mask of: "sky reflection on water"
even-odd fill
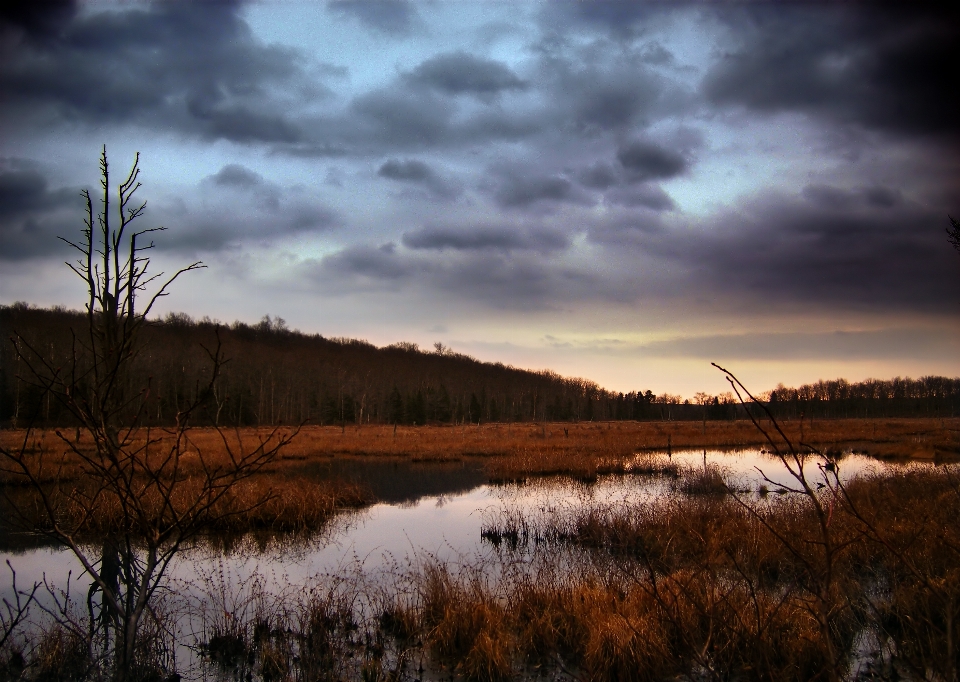
[[[312,538],[284,541],[243,538],[223,548],[207,546],[184,551],[171,568],[170,576],[174,585],[187,586],[210,581],[210,575],[221,572],[237,585],[256,575],[263,576],[267,587],[280,592],[325,576],[356,572],[372,576],[401,572],[430,560],[471,565],[494,557],[497,549],[481,540],[482,524],[502,512],[531,516],[573,511],[578,507],[643,501],[671,492],[676,481],[669,476],[608,475],[586,484],[563,476],[532,478],[526,482],[503,485],[481,484],[464,491],[460,480],[449,490],[398,503],[379,503],[360,511],[345,512],[332,521],[329,528]],[[703,467],[704,462],[721,467],[730,485],[753,497],[763,481],[759,469],[777,485],[795,483],[777,458],[757,452],[685,451],[667,455],[638,454],[638,462],[654,457],[684,469]],[[21,588],[46,578],[63,589],[70,573],[72,594],[85,595],[90,583],[72,554],[61,549],[44,547],[21,552],[0,552],[0,561],[10,560]],[[859,455],[848,455],[839,462],[839,473],[842,480],[892,467],[922,466],[926,463],[887,463]],[[822,480],[813,459],[806,462],[805,471],[812,481]],[[3,584],[0,596],[10,596],[10,584]],[[777,487],[768,483],[767,487],[774,493]]]

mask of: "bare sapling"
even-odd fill
[[[190,401],[179,406],[173,428],[149,428],[145,405],[150,396],[150,379],[140,386],[131,369],[143,347],[140,333],[159,299],[179,276],[206,266],[196,261],[168,276],[150,271],[151,235],[166,228],[135,229],[132,224],[143,215],[147,204],[134,199],[140,185],[139,153],[127,177],[117,188],[117,221],[111,224],[110,185],[105,146],[100,158],[101,210],[96,214],[89,191],[82,191],[87,211],[80,241],[63,240],[81,255],[69,267],[83,280],[87,295],[85,328],[72,334],[72,347],[68,357],[56,359],[14,332],[18,362],[25,368],[22,378],[46,397],[57,400],[86,436],[58,433],[60,453],[32,444],[30,425],[20,448],[0,448],[3,473],[30,487],[38,501],[34,509],[19,509],[18,520],[26,529],[42,534],[70,550],[92,580],[88,598],[91,632],[107,654],[101,666],[115,680],[129,680],[137,673],[136,645],[144,620],[155,616],[151,605],[172,561],[181,549],[231,515],[243,513],[269,500],[269,490],[238,505],[228,503],[234,487],[262,470],[297,433],[276,427],[249,449],[219,431],[222,449],[213,455],[197,448],[189,438],[191,419],[214,392],[224,358],[218,335],[216,344],[205,350],[210,362]],[[63,481],[64,461],[79,462],[80,475]]]
[[[732,489],[727,489],[732,498],[763,526],[804,569],[800,587],[807,596],[807,608],[819,628],[821,646],[827,662],[828,680],[838,680],[843,678],[847,665],[845,648],[838,645],[850,616],[849,605],[839,593],[840,572],[837,565],[842,555],[857,539],[837,532],[832,528],[835,513],[839,512],[842,493],[839,480],[839,465],[836,459],[804,442],[802,434],[796,444],[788,437],[766,404],[756,397],[728,370],[714,363],[710,363],[725,375],[739,401],[747,407],[746,412],[753,425],[765,438],[772,454],[780,461],[793,483],[785,485],[771,479],[762,470],[758,470],[764,481],[785,493],[796,496],[803,502],[802,509],[815,517],[815,532],[811,534],[791,535],[772,523],[762,505],[753,504]],[[812,459],[816,464],[819,480],[810,478],[804,466]],[[757,408],[769,426],[764,425],[750,406]]]

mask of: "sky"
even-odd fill
[[[105,144],[115,185],[140,151],[142,227],[158,227],[151,265],[168,272],[199,259],[208,267],[178,280],[156,310],[253,323],[268,313],[305,332],[365,339],[380,346],[404,340],[430,349],[435,342],[481,359],[587,378],[610,390],[718,394],[729,388],[711,362],[723,364],[755,391],[825,379],[960,376],[960,254],[947,242],[948,213],[960,218],[959,14],[898,4],[551,2],[361,0],[232,2],[52,2],[4,3],[0,15],[0,301],[82,308],[85,289],[64,263],[74,257],[59,237],[79,238],[84,211],[80,190],[97,188],[100,150]]]

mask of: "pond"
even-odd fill
[[[681,476],[607,475],[586,483],[563,476],[550,476],[502,485],[488,485],[483,461],[439,462],[413,462],[402,460],[343,458],[318,466],[313,475],[365,482],[381,501],[363,510],[343,512],[320,534],[287,542],[276,539],[245,538],[214,549],[206,545],[183,552],[170,574],[175,581],[185,585],[198,575],[207,575],[213,567],[240,582],[254,575],[267,576],[268,585],[279,588],[300,584],[321,575],[335,575],[348,569],[374,575],[415,565],[423,559],[466,564],[490,559],[498,548],[482,536],[484,524],[504,513],[526,517],[574,511],[577,507],[650,499],[676,491]],[[773,495],[795,482],[777,458],[757,451],[690,451],[636,456],[638,466],[654,461],[676,467],[682,472],[717,466],[732,487],[758,500],[762,486]],[[74,583],[73,593],[90,586],[73,554],[58,548],[43,546],[0,552],[0,561],[10,561],[21,587],[45,579],[65,589],[68,574]],[[924,466],[918,463],[892,464],[850,453],[838,464],[841,480],[895,466]],[[813,460],[806,462],[805,471],[811,480],[822,480]],[[8,580],[0,588],[0,596],[10,598]]]

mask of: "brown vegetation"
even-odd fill
[[[608,473],[660,474],[677,475],[677,471],[632,456],[639,452],[691,449],[729,449],[764,446],[763,437],[750,422],[683,422],[594,422],[588,423],[504,424],[458,427],[306,427],[258,473],[233,491],[220,503],[217,529],[227,531],[248,529],[306,530],[319,528],[338,508],[359,506],[373,501],[370,493],[358,485],[332,480],[318,480],[310,465],[336,458],[400,458],[423,462],[484,458],[491,482],[561,474],[588,481]],[[819,420],[812,424],[789,421],[780,424],[788,436],[799,439],[802,430],[804,441],[826,452],[854,451],[881,457],[953,458],[960,454],[960,419],[900,419],[896,420]],[[69,493],[83,483],[84,463],[65,446],[63,436],[81,451],[94,447],[89,435],[48,430],[31,432],[27,443],[25,431],[0,430],[0,446],[13,450],[22,446],[39,482],[59,488],[63,514],[70,514]],[[187,432],[178,474],[188,481],[208,467],[228,466],[228,447],[237,452],[256,444],[267,431],[254,429],[222,430],[197,428]],[[35,494],[16,472],[0,471],[0,481],[9,499],[27,510]],[[92,533],[115,529],[109,501],[98,507],[98,518],[89,520]],[[142,431],[143,442],[149,436],[158,454],[177,436],[160,430]],[[717,489],[716,481],[685,476],[683,485],[705,485]],[[182,485],[180,494],[189,495],[189,484]]]
[[[210,665],[229,675],[265,680],[423,679],[425,669],[443,677],[480,682],[558,675],[590,681],[692,679],[716,680],[953,679],[960,663],[955,633],[960,617],[960,529],[954,521],[960,513],[960,471],[953,465],[865,477],[823,497],[831,505],[830,547],[823,545],[814,508],[802,494],[766,498],[682,494],[650,502],[588,508],[528,521],[527,545],[501,546],[499,560],[458,567],[429,561],[388,585],[332,575],[309,589],[280,595],[252,594],[246,607],[210,605],[201,649]],[[832,575],[824,582],[824,570],[829,564]]]
[[[609,422],[492,424],[457,426],[403,426],[383,425],[335,427],[305,426],[265,469],[269,471],[288,470],[299,462],[338,456],[370,456],[410,458],[415,461],[435,461],[468,457],[511,458],[521,470],[529,468],[522,463],[525,457],[537,462],[556,457],[558,463],[628,457],[636,452],[693,449],[732,449],[767,446],[766,438],[748,420],[733,422]],[[853,451],[880,457],[928,457],[960,455],[960,418],[920,418],[912,419],[848,419],[807,421],[791,420],[779,422],[789,438],[803,441],[821,450],[835,452]],[[187,433],[187,449],[209,456],[226,455],[223,438],[233,448],[257,442],[258,435],[270,433],[272,429],[226,429],[194,428]],[[52,429],[32,431],[26,447],[29,452],[66,452],[63,442]],[[0,429],[0,445],[11,449],[20,447],[26,434],[24,430]],[[151,431],[151,438],[169,439],[174,436],[159,429]],[[82,432],[77,443],[81,449],[88,446],[89,436]],[[72,430],[60,430],[71,441],[75,441]]]
[[[229,675],[266,680],[423,679],[424,668],[465,680],[508,680],[559,672],[583,680],[743,679],[748,680],[877,679],[953,679],[960,662],[956,641],[960,610],[960,473],[955,464],[867,476],[817,493],[829,515],[825,537],[812,501],[804,493],[757,497],[753,493],[713,494],[722,471],[705,469],[706,488],[674,486],[675,494],[650,501],[591,506],[531,519],[505,515],[483,533],[499,549],[499,560],[459,568],[430,561],[385,585],[329,575],[313,588],[279,595],[260,594],[250,610],[205,605],[216,617],[206,622],[201,649],[207,663]],[[52,632],[40,652],[52,657],[69,637]]]

